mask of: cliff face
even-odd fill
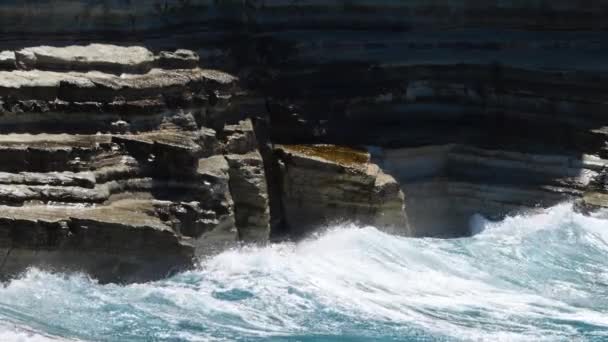
[[[481,1],[471,0],[412,0],[407,2],[395,0],[223,0],[141,0],[135,1],[113,0],[92,1],[80,0],[48,0],[44,2],[8,0],[2,3],[3,26],[6,32],[43,32],[106,31],[147,30],[164,28],[168,24],[177,24],[229,22],[253,23],[264,26],[283,26],[291,28],[360,28],[365,30],[381,28],[414,29],[471,27],[476,26],[505,28],[579,30],[599,30],[607,27],[602,17],[606,14],[606,1],[532,0]],[[41,21],[27,21],[34,19]]]
[[[257,101],[240,88],[237,78],[221,71],[198,68],[199,56],[189,50],[165,51],[155,54],[145,48],[95,44],[84,46],[52,47],[44,46],[4,52],[6,70],[0,72],[0,158],[0,231],[1,275],[6,278],[32,266],[88,272],[102,281],[140,281],[159,278],[193,265],[197,258],[240,243],[266,243],[271,237],[271,220],[266,170],[251,116],[243,110]],[[353,207],[374,207],[388,187],[377,166],[370,163],[369,156],[355,164],[325,171],[330,182],[345,174],[359,173],[343,182],[355,190],[341,196]],[[393,179],[388,201],[393,207],[378,226],[405,226],[405,220],[391,222],[392,215],[403,217],[403,196]],[[343,212],[331,212],[316,223],[340,219]],[[315,205],[329,204],[329,199],[319,198]],[[266,163],[275,164],[275,157],[270,153]],[[284,215],[280,211],[274,214],[280,220]],[[363,220],[370,209],[360,214]],[[286,181],[295,177],[284,175]]]
[[[12,70],[0,71],[1,122],[0,153],[2,160],[0,176],[2,275],[13,274],[33,264],[61,269],[78,269],[90,272],[102,280],[132,281],[156,278],[190,265],[196,256],[242,239],[248,241],[245,231],[249,229],[235,220],[235,202],[231,199],[230,184],[242,171],[231,166],[222,155],[246,152],[231,150],[229,135],[218,139],[215,131],[202,125],[224,125],[207,114],[237,89],[237,79],[225,73],[197,68],[198,56],[192,53],[180,55],[165,53],[156,56],[145,48],[92,45],[66,48],[41,47],[14,51]],[[248,141],[246,147],[256,151],[255,141]],[[267,227],[260,226],[261,234],[269,235]]]
[[[276,1],[101,1],[53,0],[42,3],[11,1],[0,3],[0,61],[1,131],[0,144],[3,159],[0,192],[5,227],[27,227],[0,231],[0,246],[6,253],[4,269],[33,263],[70,264],[64,260],[50,263],[58,245],[102,255],[89,269],[106,271],[108,280],[130,276],[135,280],[150,278],[143,265],[149,265],[155,278],[211,248],[240,240],[262,242],[273,236],[298,236],[315,226],[346,216],[368,223],[402,227],[400,233],[422,236],[459,236],[468,234],[468,218],[476,212],[496,219],[513,212],[575,199],[584,211],[608,206],[606,182],[608,122],[605,89],[608,83],[605,20],[607,1]],[[347,165],[325,154],[320,144],[333,144],[367,151],[371,160]],[[123,244],[125,238],[104,229],[138,232],[142,244],[166,244],[172,258],[137,251],[159,249]],[[43,45],[60,46],[106,43],[146,48],[28,48]],[[108,245],[98,251],[79,241],[107,241]]]

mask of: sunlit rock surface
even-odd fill
[[[256,163],[232,164],[240,158],[236,153],[258,153],[251,120],[243,123],[250,136],[236,144],[232,135],[235,125],[226,125],[221,114],[207,115],[211,111],[228,111],[230,97],[238,91],[237,78],[221,71],[201,69],[191,62],[199,60],[195,53],[182,50],[159,56],[162,65],[181,69],[151,68],[157,57],[146,48],[93,45],[61,48],[40,47],[24,49],[17,53],[30,54],[34,57],[26,63],[17,58],[13,70],[2,71],[0,89],[1,126],[0,145],[0,228],[1,274],[4,279],[31,266],[39,266],[52,269],[86,271],[102,281],[132,282],[160,278],[193,265],[197,257],[211,254],[242,241],[267,242],[270,234],[267,202],[257,203],[261,211],[252,227],[246,199],[254,189],[266,198],[265,179],[261,156]],[[258,185],[253,189],[237,185],[251,181],[250,172],[258,176]],[[205,125],[219,127],[221,136]]]
[[[331,145],[278,145],[276,151],[280,170],[282,206],[287,227],[292,234],[301,235],[311,231],[316,227],[342,221],[348,221],[371,225],[404,235],[409,235],[409,229],[404,210],[404,195],[394,178],[386,174],[375,164],[370,162],[368,152]]]

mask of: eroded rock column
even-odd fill
[[[275,151],[281,169],[281,197],[285,220],[289,231],[294,235],[304,235],[319,227],[342,222],[354,222],[365,225],[371,225],[392,232],[404,235],[409,235],[409,228],[404,206],[404,195],[395,179],[381,170],[376,164],[370,162],[370,155],[365,151],[330,145],[277,145]]]

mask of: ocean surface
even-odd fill
[[[0,288],[0,341],[38,341],[71,340],[98,341],[568,341],[608,341],[608,221],[574,213],[571,205],[563,204],[535,214],[510,217],[500,222],[490,222],[481,217],[472,217],[473,237],[449,240],[404,238],[388,235],[372,227],[339,226],[331,227],[304,242],[277,244],[262,248],[246,247],[225,252],[201,263],[197,270],[183,273],[162,281],[125,286],[101,285],[84,275],[53,274],[34,269]]]

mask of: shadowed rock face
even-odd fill
[[[40,4],[35,12],[17,1],[0,3],[0,52],[0,157],[8,162],[0,164],[0,197],[9,206],[55,202],[106,206],[127,199],[151,201],[160,219],[182,240],[188,235],[193,254],[236,240],[261,241],[265,235],[303,235],[313,226],[350,214],[364,223],[373,223],[374,212],[383,210],[401,221],[402,193],[411,235],[422,236],[460,236],[468,234],[468,219],[474,212],[498,219],[509,213],[574,199],[585,212],[606,206],[606,169],[608,165],[606,101],[606,1],[331,1],[169,1],[159,6],[157,1],[106,1],[102,4],[75,0],[54,0]],[[81,45],[109,42],[123,47],[105,47],[106,51],[121,51],[133,57],[121,65],[111,53],[90,57],[88,48],[73,48],[75,36]],[[371,159],[353,167],[334,154],[344,146],[366,148]],[[317,180],[328,180],[318,193],[305,186]],[[312,213],[324,213],[309,221],[290,218],[291,214],[310,219]],[[319,143],[341,147],[319,148]],[[200,65],[229,72],[201,69]]]

